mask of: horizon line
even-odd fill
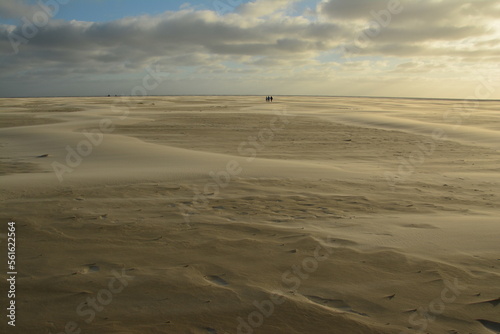
[[[390,96],[368,96],[358,95],[360,96],[352,95],[327,95],[303,94],[299,95],[293,94],[271,94],[267,95],[255,94],[186,94],[164,95],[143,95],[145,96],[137,95],[113,95],[69,95],[59,96],[55,95],[37,96],[8,96],[0,97],[0,99],[11,99],[34,98],[32,99],[41,98],[102,98],[125,97],[145,98],[154,97],[194,97],[198,96],[207,97],[218,97],[222,96],[231,97],[260,97],[264,96],[299,97],[318,97],[341,98],[359,98],[402,99],[438,100],[464,100],[487,101],[500,101],[500,99],[480,99],[441,97],[414,97],[406,96],[402,97]]]

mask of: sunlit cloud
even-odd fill
[[[497,64],[500,60],[500,7],[493,1],[433,0],[401,0],[397,12],[392,13],[386,0],[330,0],[322,1],[259,0],[245,2],[223,15],[210,8],[191,5],[156,15],[138,15],[107,22],[68,20],[53,18],[32,38],[20,45],[17,55],[12,52],[12,35],[23,36],[23,24],[0,23],[0,95],[16,95],[21,89],[32,90],[22,94],[58,94],[86,95],[110,89],[121,93],[116,77],[129,73],[132,78],[152,63],[160,64],[163,71],[173,73],[171,80],[192,80],[187,91],[160,87],[155,94],[207,94],[206,86],[192,81],[217,80],[219,94],[234,90],[233,79],[239,76],[239,94],[264,93],[255,88],[255,84],[266,80],[266,87],[275,85],[280,94],[390,95],[434,96],[435,91],[429,81],[439,85],[439,79],[470,78],[463,83],[463,89],[474,86],[473,74],[477,68],[487,69],[491,76],[499,72]],[[31,15],[38,7],[19,1],[2,1],[3,18]],[[397,80],[415,89],[395,89],[393,84],[386,92],[380,83]],[[69,93],[65,81],[77,82],[79,91]],[[442,97],[456,97],[463,92],[449,88]],[[35,84],[41,80],[52,85],[41,90]]]

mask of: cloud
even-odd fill
[[[387,9],[400,7],[403,9],[401,13],[408,21],[419,22],[438,23],[447,22],[469,20],[476,16],[490,16],[497,17],[500,12],[500,6],[495,1],[485,0],[477,0],[473,1],[467,0],[351,0],[347,1],[341,0],[323,0],[318,5],[317,12],[328,17],[340,20],[366,19],[372,19],[372,12],[379,12]]]
[[[7,19],[19,19],[24,16],[30,16],[36,11],[40,10],[40,7],[26,4],[23,0],[2,0],[0,3],[0,18]]]
[[[387,4],[387,0],[351,0],[347,1],[337,0],[331,0],[327,1],[322,1],[319,5],[319,12],[329,17],[337,19],[342,20],[365,19],[369,17],[371,11],[375,9],[381,9],[386,8]]]
[[[318,15],[324,17],[326,22],[335,22],[348,31],[348,26],[354,27],[351,31],[351,37],[344,42],[343,47],[348,50],[351,55],[374,56],[404,56],[439,57],[445,55],[460,57],[475,57],[492,56],[491,51],[486,45],[492,41],[500,39],[500,27],[494,18],[500,16],[500,8],[494,1],[478,0],[473,2],[464,0],[442,0],[438,1],[406,0],[394,0],[390,1],[374,0],[353,0],[349,1],[333,0],[327,0],[320,3],[317,8]],[[483,22],[479,26],[476,22]],[[498,44],[495,49],[499,51]]]
[[[197,75],[232,79],[244,75],[250,81],[265,73],[284,81],[294,73],[296,80],[307,78],[323,79],[348,77],[353,73],[372,75],[417,74],[434,71],[446,59],[452,62],[475,61],[500,62],[500,26],[497,19],[500,15],[500,6],[493,1],[438,0],[401,0],[402,12],[386,16],[389,0],[319,0],[315,10],[303,14],[291,11],[302,0],[258,0],[242,4],[233,12],[221,15],[213,10],[205,10],[190,6],[153,16],[146,15],[105,22],[88,22],[53,19],[32,38],[19,46],[20,52],[12,56],[11,39],[13,35],[23,36],[23,22],[16,25],[0,25],[0,86],[0,90],[16,82],[39,82],[50,80],[79,80],[101,78],[137,73],[153,62],[160,64],[164,70],[175,74],[172,78],[193,78]],[[31,13],[35,8],[15,0],[1,0],[0,9],[3,17],[18,17]],[[341,47],[353,51],[349,59],[342,59]],[[393,65],[381,65],[380,58],[387,58]]]
[[[275,0],[271,1],[265,0],[255,0],[257,1],[242,4],[237,8],[237,12],[243,16],[252,17],[263,17],[272,15],[278,12],[285,12],[289,7],[300,0]]]
[[[194,53],[210,55],[287,56],[309,57],[313,53],[328,48],[323,40],[332,39],[339,34],[339,28],[332,24],[308,24],[303,21],[290,18],[279,18],[262,22],[240,16],[240,21],[217,16],[213,11],[182,10],[177,12],[169,12],[153,17],[147,16],[135,17],[109,22],[88,22],[53,20],[25,45],[21,45],[22,51],[19,56],[10,57],[4,51],[4,67],[16,66],[22,60],[44,64],[67,66],[74,68],[89,66],[88,72],[102,73],[105,67],[122,62],[133,62],[140,66],[154,58],[165,58],[175,59],[183,56],[186,64],[192,60],[193,67],[198,64],[190,55]],[[9,35],[13,33],[22,37],[23,32],[22,27],[0,26],[0,44],[6,52],[9,48]]]

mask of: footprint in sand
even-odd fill
[[[500,323],[482,319],[476,319],[487,329],[493,331],[496,333],[500,333]]]
[[[428,224],[415,224],[414,223],[410,224],[402,225],[402,227],[410,228],[421,229],[438,229],[438,227]]]
[[[209,275],[204,277],[206,280],[214,284],[221,286],[226,286],[230,284],[225,280],[219,276],[213,275]]]
[[[498,299],[489,300],[475,303],[472,304],[490,304],[494,307],[498,306],[500,303],[500,298],[496,298]],[[478,297],[480,295],[479,293]]]
[[[385,297],[383,298],[385,299],[392,300],[396,295],[397,294],[391,294],[393,295],[389,295]]]
[[[331,308],[336,310],[341,311],[352,313],[364,316],[368,316],[367,314],[355,311],[344,301],[339,299],[329,299],[316,296],[304,296],[313,302],[317,304]]]
[[[74,271],[73,275],[78,274],[86,274],[100,271],[100,267],[93,263],[94,264],[89,264],[85,265],[81,268],[75,272]]]

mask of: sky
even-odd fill
[[[496,0],[289,0],[142,0],[0,0],[0,97],[52,96],[151,95],[306,95],[500,99],[500,2]]]

